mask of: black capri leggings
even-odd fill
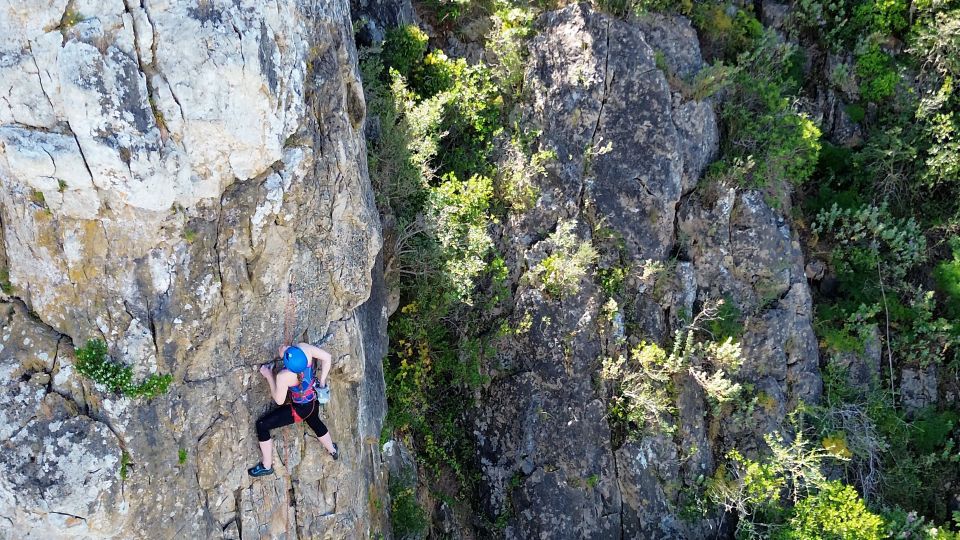
[[[308,403],[284,405],[266,414],[256,421],[257,441],[264,442],[271,439],[270,430],[292,424],[296,421],[293,414],[295,408],[298,416],[308,424],[318,437],[322,437],[328,433],[328,429],[319,418],[318,412],[319,406],[315,400]]]

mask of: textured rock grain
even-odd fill
[[[498,339],[496,372],[473,419],[487,515],[506,518],[506,538],[714,538],[720,526],[719,516],[683,520],[681,488],[712,474],[728,449],[738,446],[750,455],[763,444],[762,434],[783,428],[787,413],[801,400],[817,400],[820,390],[817,343],[811,325],[812,309],[799,244],[788,223],[755,192],[730,189],[700,189],[697,184],[707,164],[716,157],[719,135],[712,103],[683,100],[656,66],[654,48],[662,51],[670,72],[691,76],[703,65],[694,33],[685,19],[655,16],[639,21],[617,20],[580,3],[540,17],[532,43],[524,89],[530,97],[522,113],[529,130],[539,132],[539,149],[556,151],[557,158],[538,181],[536,207],[505,222],[500,244],[517,282],[510,327],[527,329]],[[728,297],[744,315],[743,355],[748,359],[738,378],[765,391],[772,401],[746,429],[737,422],[716,422],[704,392],[689,374],[676,377],[677,431],[616,443],[608,425],[599,376],[601,358],[623,337],[664,342],[681,323],[708,300]],[[629,276],[623,294],[630,300],[605,321],[605,294],[589,279],[583,279],[576,294],[552,297],[521,274],[545,258],[543,243],[559,222],[577,220],[576,236],[601,249],[600,261],[639,269],[649,260],[667,262],[670,277],[657,286],[642,285]],[[612,328],[613,337],[603,336],[603,328]]]
[[[365,538],[384,526],[370,499],[384,494],[377,442],[384,412],[381,359],[385,320],[378,283],[379,224],[367,175],[363,123],[365,113],[347,1],[156,2],[64,0],[26,4],[0,1],[0,218],[3,256],[15,299],[4,305],[2,368],[6,374],[0,388],[5,465],[25,472],[0,479],[0,518],[32,537]],[[285,338],[314,340],[334,329],[333,399],[323,414],[344,456],[334,463],[299,425],[277,433],[278,475],[252,483],[244,470],[258,460],[252,421],[271,406],[255,366],[270,359]],[[133,366],[135,380],[156,372],[174,375],[170,393],[150,401],[122,398],[77,376],[69,344],[104,338],[114,359]],[[288,305],[288,283],[296,300]]]

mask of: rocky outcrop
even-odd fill
[[[39,3],[0,2],[0,221],[2,228],[0,263],[9,271],[10,294],[3,294],[0,360],[4,466],[16,472],[0,479],[0,524],[33,537],[366,538],[383,527],[373,499],[385,497],[376,446],[384,411],[382,368],[385,317],[375,268],[380,247],[379,224],[367,175],[363,123],[365,111],[347,2],[157,2],[56,0]],[[284,430],[278,440],[278,475],[252,483],[244,470],[258,460],[252,421],[271,406],[256,366],[270,359],[284,339],[314,340],[334,330],[333,400],[323,414],[344,456],[334,463],[299,426]],[[174,375],[169,393],[149,401],[121,397],[77,375],[71,347],[90,338],[104,338],[114,359],[134,367],[135,380],[154,372]]]
[[[811,326],[812,308],[799,245],[787,221],[756,192],[696,185],[718,146],[717,123],[711,102],[685,101],[654,62],[658,50],[674,74],[690,77],[703,67],[695,35],[686,19],[660,16],[638,22],[614,19],[580,4],[544,15],[538,22],[525,81],[529,101],[522,114],[528,128],[540,132],[539,147],[558,156],[537,181],[538,198],[534,208],[505,222],[499,243],[517,284],[509,334],[498,338],[496,364],[474,420],[486,514],[504,521],[506,538],[715,538],[720,516],[681,519],[681,491],[713,473],[726,451],[735,446],[748,453],[764,444],[761,434],[783,428],[786,414],[802,400],[817,400],[820,390],[817,343]],[[748,423],[712,415],[705,395],[691,377],[681,378],[676,392],[677,432],[613,441],[598,373],[601,360],[617,342],[665,341],[682,321],[711,298],[731,301],[744,318],[742,341],[746,361],[739,377],[769,396]],[[583,279],[574,294],[552,295],[525,274],[546,257],[549,234],[566,221],[576,221],[575,235],[599,249],[601,265],[631,268],[623,295],[629,300],[608,313],[605,294],[592,279]],[[644,285],[635,273],[651,260],[668,263],[671,275],[656,286]]]

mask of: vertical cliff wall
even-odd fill
[[[294,2],[201,0],[189,2],[59,0],[29,3],[0,0],[0,265],[9,273],[0,308],[0,428],[3,432],[0,526],[18,537],[230,538],[283,537],[365,538],[379,527],[375,499],[383,495],[376,446],[384,410],[381,362],[385,321],[377,265],[381,234],[367,174],[363,124],[365,114],[347,1]],[[344,456],[334,463],[301,425],[277,433],[278,474],[252,482],[244,470],[259,460],[252,421],[272,406],[256,366],[272,358],[286,331],[295,338],[313,341],[332,329],[333,399],[322,414]],[[169,393],[148,401],[125,398],[76,374],[72,347],[91,338],[104,339],[114,360],[133,366],[135,381],[155,372],[174,375]]]
[[[758,192],[719,185],[698,185],[707,164],[716,157],[719,134],[712,102],[690,99],[676,81],[691,80],[703,65],[695,32],[685,18],[650,15],[625,21],[595,11],[584,3],[542,15],[529,47],[523,115],[528,130],[539,133],[538,148],[555,151],[557,158],[535,182],[538,198],[534,208],[505,222],[499,243],[517,288],[509,327],[525,329],[498,339],[492,380],[474,416],[486,514],[506,517],[503,533],[507,538],[712,538],[724,535],[719,514],[683,516],[683,489],[692,492],[716,471],[719,460],[733,447],[750,454],[763,446],[762,434],[785,429],[787,413],[801,400],[816,401],[820,392],[817,345],[812,326],[812,307],[799,244],[787,221]],[[735,379],[767,397],[763,406],[716,414],[699,384],[686,371],[672,379],[671,418],[675,431],[645,431],[617,441],[610,429],[601,373],[601,360],[643,340],[665,343],[707,302],[723,298],[743,314],[743,366]],[[525,276],[551,252],[549,235],[560,223],[572,221],[577,239],[597,246],[602,266],[628,268],[612,312],[599,277],[581,280],[576,293],[556,297]],[[658,265],[664,269],[655,283],[642,277],[643,268]]]

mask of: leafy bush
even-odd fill
[[[492,181],[487,177],[475,175],[466,182],[460,182],[453,173],[447,173],[438,187],[430,191],[429,211],[434,228],[434,232],[443,252],[444,273],[450,284],[450,290],[455,299],[471,305],[471,295],[476,279],[487,267],[487,259],[493,248],[493,242],[487,231],[491,223],[490,204],[493,194]]]
[[[778,532],[774,537],[779,540],[799,540],[813,538],[828,540],[879,540],[882,536],[884,522],[882,518],[868,510],[863,501],[852,487],[836,481],[832,481],[824,484],[816,493],[802,500],[794,507],[792,516],[784,529]]]
[[[952,259],[939,262],[934,270],[934,276],[940,290],[945,295],[945,306],[947,313],[955,319],[960,319],[960,239],[954,238],[951,242]]]
[[[870,44],[857,55],[855,69],[857,75],[860,79],[860,93],[865,100],[880,103],[894,94],[899,77],[894,67],[892,58],[880,49],[880,45],[875,42]]]
[[[493,67],[493,74],[504,93],[516,98],[522,89],[527,51],[525,44],[532,33],[532,26],[537,12],[533,9],[517,6],[505,1],[500,1],[496,3],[497,8],[492,17],[494,28],[486,43],[486,49],[495,56],[496,61]]]
[[[9,279],[9,270],[5,267],[0,267],[0,290],[5,294],[9,295],[13,294],[13,287]]]
[[[908,298],[906,305],[896,302],[891,310],[891,323],[897,332],[892,339],[892,345],[897,351],[902,363],[907,364],[917,364],[921,367],[942,362],[946,358],[954,354],[960,343],[960,339],[952,322],[934,315],[935,306],[932,292],[926,292],[918,288]]]
[[[909,2],[905,0],[867,0],[859,4],[854,10],[854,23],[857,28],[865,29],[869,32],[874,32],[886,36],[903,33],[908,27]]]
[[[389,486],[391,501],[391,524],[394,535],[399,538],[417,537],[427,531],[428,523],[426,513],[416,500],[415,482],[408,478],[402,479],[391,476]]]
[[[844,209],[835,204],[831,208],[821,211],[812,227],[815,233],[832,239],[836,246],[833,252],[832,261],[840,279],[845,280],[854,288],[865,283],[863,278],[868,272],[876,274],[878,267],[883,269],[883,279],[897,282],[903,279],[908,271],[925,259],[926,242],[914,218],[898,219],[891,216],[886,206],[866,206]]]
[[[736,537],[750,539],[769,538],[782,528],[783,521],[789,517],[789,509],[783,505],[784,497],[794,505],[809,496],[826,483],[820,470],[821,464],[827,453],[807,442],[802,433],[798,433],[791,443],[786,443],[778,433],[764,436],[770,452],[755,460],[744,457],[736,449],[728,452],[726,462],[719,467],[707,487],[707,496],[727,511],[734,511],[739,518],[736,528]]]
[[[765,34],[757,49],[738,58],[738,73],[734,78],[734,91],[723,105],[721,111],[725,138],[722,143],[723,159],[712,166],[710,174],[715,177],[729,177],[741,186],[757,188],[772,187],[780,191],[786,186],[800,184],[810,177],[816,167],[820,144],[820,130],[810,119],[795,110],[787,94],[793,91],[794,84],[786,75],[793,48],[778,42],[772,34]]]
[[[92,339],[87,341],[86,345],[76,349],[76,368],[79,373],[90,378],[112,390],[134,398],[141,397],[150,399],[166,393],[172,380],[172,375],[164,375],[152,374],[139,384],[132,384],[132,368],[109,360],[105,343],[99,339]]]
[[[428,37],[417,25],[405,25],[390,29],[387,33],[383,48],[382,59],[385,66],[394,69],[405,78],[409,77],[414,67],[420,63],[427,49]]]
[[[673,410],[673,401],[666,385],[679,368],[660,346],[642,341],[638,346],[631,350],[629,359],[622,355],[615,358],[603,358],[601,376],[613,385],[612,396],[608,403],[611,421],[628,426],[636,426],[626,430],[643,432],[649,430],[670,432],[674,429],[668,418]]]
[[[588,240],[580,241],[574,233],[577,221],[563,221],[558,224],[556,229],[546,240],[551,253],[530,270],[530,278],[540,285],[551,295],[560,296],[575,294],[579,291],[579,285],[582,278],[586,275],[588,267],[594,263],[597,258],[598,254]]]
[[[691,17],[693,23],[699,31],[701,39],[704,44],[704,56],[710,58],[717,58],[730,62],[735,61],[740,54],[753,49],[758,40],[763,37],[763,28],[760,22],[749,12],[742,9],[735,9],[728,3],[703,2],[694,4]]]
[[[489,230],[493,216],[493,168],[490,161],[494,138],[503,128],[500,120],[503,102],[491,71],[482,65],[469,66],[462,60],[453,60],[437,49],[425,55],[426,41],[421,31],[406,27],[385,42],[383,52],[364,51],[361,65],[369,113],[380,120],[380,137],[368,147],[371,179],[378,192],[378,203],[385,225],[385,264],[388,278],[400,290],[400,308],[389,321],[391,350],[384,363],[389,406],[383,436],[410,439],[420,461],[436,474],[447,471],[465,488],[472,480],[472,439],[464,426],[463,410],[472,403],[474,391],[485,379],[481,374],[481,361],[492,353],[480,337],[493,323],[486,307],[494,305],[505,294],[501,285],[507,271],[494,252]],[[489,289],[478,291],[477,283],[489,284]]]
[[[539,194],[538,190],[535,186],[535,181],[547,174],[546,165],[557,158],[556,152],[551,150],[542,150],[531,153],[520,137],[513,137],[504,154],[501,158],[501,170],[497,195],[509,210],[519,213],[523,212],[533,207]]]
[[[721,406],[737,397],[741,389],[740,385],[729,379],[729,375],[736,373],[742,362],[740,345],[727,338],[724,342],[698,338],[707,322],[717,315],[716,305],[708,305],[685,327],[676,331],[673,338],[673,346],[669,354],[656,343],[641,342],[626,355],[603,358],[601,376],[608,384],[610,417],[617,431],[625,431],[629,436],[651,431],[673,432],[674,428],[670,419],[674,412],[673,377],[686,372],[703,390],[713,406],[713,413],[718,415]]]
[[[412,69],[411,86],[422,98],[429,98],[452,88],[456,80],[461,77],[467,66],[464,59],[452,60],[447,57],[442,50],[438,49],[430,52]]]
[[[838,50],[846,43],[854,32],[854,25],[850,19],[852,12],[852,3],[845,0],[798,0],[791,15],[790,28],[814,36],[833,50]]]

